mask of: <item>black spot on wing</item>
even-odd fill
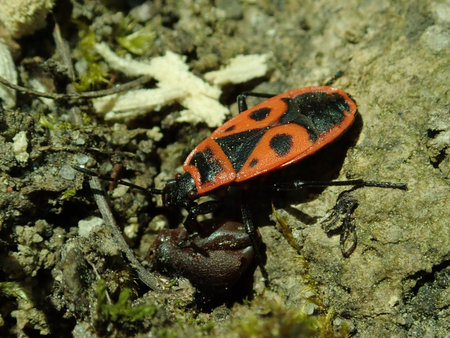
[[[270,146],[276,153],[280,157],[285,155],[289,153],[289,152],[293,146],[292,135],[286,134],[282,133],[284,134],[280,134],[274,135],[270,141]]]
[[[258,164],[259,160],[255,158],[253,158],[249,164],[249,167],[252,168]]]
[[[314,143],[318,136],[342,121],[345,117],[344,111],[349,112],[350,109],[347,102],[342,96],[337,93],[330,94],[322,92],[310,92],[299,95],[292,99],[287,98],[282,99],[287,103],[288,107],[284,115],[279,120],[280,124],[295,123],[305,127],[311,139]]]
[[[285,124],[294,123],[299,125],[303,127],[307,130],[309,137],[313,143],[316,140],[320,133],[314,125],[312,120],[303,114],[298,104],[293,99],[287,98],[281,99],[287,104],[287,108],[285,113],[281,116],[278,122],[280,124]]]
[[[261,121],[265,119],[270,113],[271,109],[269,108],[261,108],[254,111],[250,114],[249,113],[249,118],[255,121]]]
[[[305,93],[294,98],[294,100],[299,107],[300,111],[308,118],[310,119],[319,132],[320,134],[330,129],[334,126],[342,121],[345,117],[345,111],[348,113],[350,109],[346,100],[342,96],[337,93],[329,94],[321,92],[315,92],[311,93]]]
[[[247,160],[250,155],[253,151],[259,142],[266,131],[266,129],[254,129],[234,134],[215,139],[215,140],[220,146],[230,161],[235,172],[238,173]]]
[[[231,126],[226,129],[225,128],[225,132],[229,132],[234,130],[236,126],[234,125]]]
[[[195,166],[199,171],[201,178],[202,184],[214,181],[217,175],[224,170],[224,169],[218,160],[215,158],[213,153],[210,148],[205,148],[205,150],[196,153],[192,158],[189,164]]]

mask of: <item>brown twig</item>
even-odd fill
[[[120,231],[105,198],[101,187],[100,180],[96,177],[91,177],[89,181],[90,187],[94,194],[94,197],[101,214],[105,223],[111,231],[112,235],[116,240],[120,248],[132,265],[141,281],[149,287],[150,289],[160,291],[164,289],[162,283],[152,274],[143,267],[127,244]]]
[[[45,145],[47,146],[42,146],[37,149],[40,151],[50,151],[59,152],[64,151],[71,152],[75,152],[79,153],[79,151],[96,153],[100,155],[111,157],[111,156],[116,155],[123,157],[132,158],[136,158],[137,156],[134,152],[120,151],[115,151],[117,150],[112,151],[93,147],[89,147],[71,146],[70,145],[66,146],[61,146]]]
[[[139,86],[149,81],[150,76],[142,76],[142,77],[116,87],[102,90],[95,91],[91,91],[76,93],[69,93],[65,94],[61,93],[47,93],[38,91],[17,85],[10,82],[2,77],[0,77],[0,83],[10,88],[20,92],[35,96],[48,98],[56,100],[63,100],[96,98],[109,95],[114,94],[125,91]]]
[[[54,40],[58,51],[59,51],[64,64],[67,68],[67,73],[69,77],[69,79],[73,82],[75,79],[75,72],[73,66],[72,60],[71,59],[69,45],[66,40],[62,37],[60,28],[59,24],[58,24],[55,19],[55,23],[53,33]]]

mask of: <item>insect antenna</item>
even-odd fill
[[[117,184],[123,185],[139,190],[143,191],[149,194],[155,195],[159,195],[163,194],[161,189],[149,188],[145,188],[126,181],[120,179],[116,179],[109,177],[101,175],[93,171],[76,165],[72,165],[72,168],[78,171],[88,175],[97,177],[103,180],[114,182]]]

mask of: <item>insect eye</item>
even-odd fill
[[[188,195],[187,193],[189,199],[192,200],[193,200],[197,199],[198,195],[198,193],[196,191],[192,190],[188,191]]]
[[[174,178],[176,179],[174,180],[178,180],[181,176],[181,174],[180,173],[176,173]]]

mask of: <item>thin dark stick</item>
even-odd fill
[[[63,62],[63,63],[67,68],[67,73],[69,77],[72,82],[75,80],[75,74],[72,61],[70,54],[70,51],[69,46],[66,40],[62,37],[60,28],[59,24],[55,21],[55,23],[53,33],[54,40],[58,51],[60,52]]]
[[[152,274],[143,267],[127,244],[120,231],[104,196],[102,190],[99,178],[91,176],[89,183],[91,190],[93,191],[95,200],[105,223],[110,230],[113,236],[116,240],[120,248],[135,269],[140,280],[151,289],[157,291],[165,290],[160,281]]]
[[[95,98],[109,95],[114,94],[128,90],[139,86],[149,81],[150,76],[142,76],[142,77],[124,84],[111,88],[103,90],[82,92],[80,93],[69,93],[65,94],[59,93],[47,93],[38,91],[17,85],[13,84],[2,77],[0,77],[0,83],[10,88],[20,92],[35,96],[48,98],[56,100],[84,99],[91,98]]]

